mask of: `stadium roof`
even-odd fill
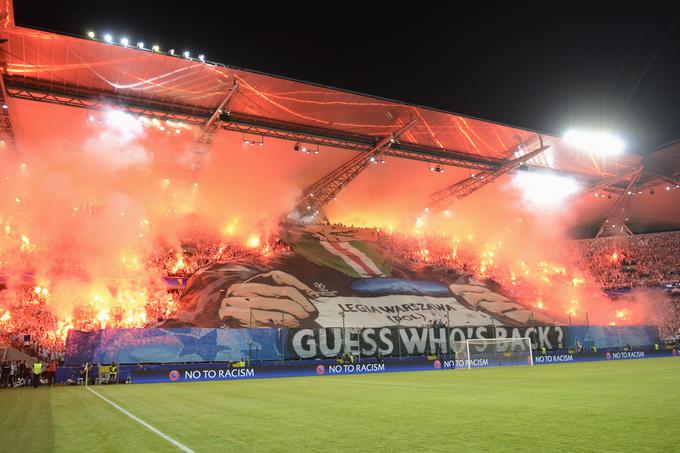
[[[291,139],[313,136],[337,139],[324,142],[332,146],[351,148],[352,142],[364,146],[388,135],[410,121],[416,120],[414,126],[401,136],[399,145],[404,157],[474,168],[495,165],[538,147],[539,133],[436,110],[368,96],[265,74],[139,48],[68,36],[11,25],[2,33],[8,42],[1,46],[5,69],[4,79],[9,96],[90,108],[101,108],[105,105],[122,105],[136,112],[179,119],[202,124],[215,112],[236,84],[229,106],[230,116],[222,125],[227,129],[256,133],[262,129],[292,132]],[[638,164],[641,158],[634,154],[606,157],[575,149],[556,137],[541,133],[544,144],[551,146],[547,151],[531,160],[530,164],[596,178],[617,174]]]
[[[680,179],[677,175],[680,171],[680,139],[650,151],[644,154],[642,161],[647,172],[641,179],[641,184],[652,184],[655,177],[663,181],[677,184]]]

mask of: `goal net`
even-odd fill
[[[467,341],[453,341],[451,344],[451,350],[453,358],[455,358],[456,362],[456,367],[468,367],[468,354]]]
[[[460,356],[464,356],[465,366],[469,368],[494,366],[513,365],[533,365],[533,357],[530,338],[524,338],[496,339],[470,339],[466,341],[466,348],[465,353]]]

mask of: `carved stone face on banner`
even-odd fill
[[[512,325],[553,324],[552,319],[540,314],[533,315],[521,304],[492,290],[489,286],[467,274],[429,266],[416,267],[392,258],[377,243],[374,230],[361,230],[323,225],[311,225],[306,227],[292,226],[282,231],[281,236],[292,246],[293,252],[272,257],[263,256],[251,261],[215,263],[201,269],[190,279],[181,299],[180,308],[176,318],[165,322],[163,326],[226,327],[369,327],[402,326],[419,327],[437,324],[453,326],[480,326],[495,323]]]

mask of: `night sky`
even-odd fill
[[[640,2],[628,6],[622,2],[545,2],[539,3],[507,2],[502,6],[481,6],[476,10],[459,8],[455,2],[411,2],[411,6],[394,2],[368,8],[364,2],[318,2],[304,6],[302,2],[281,2],[279,7],[263,6],[265,2],[218,2],[198,1],[177,3],[130,1],[100,2],[84,1],[42,2],[15,0],[16,24],[82,36],[89,30],[127,37],[133,42],[157,43],[164,49],[190,50],[193,54],[204,53],[209,60],[435,108],[559,135],[572,125],[613,129],[626,139],[629,151],[641,152],[680,138],[680,3]]]

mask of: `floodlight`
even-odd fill
[[[113,38],[111,34],[105,34],[104,37],[104,41],[108,42],[106,43],[111,43],[113,40]]]
[[[597,153],[603,155],[615,155],[623,152],[625,145],[623,141],[618,137],[610,132],[604,131],[570,130],[564,136],[564,140],[575,147],[580,149]]]
[[[129,40],[125,37],[121,39],[120,42],[123,46],[128,46],[129,42]]]
[[[92,31],[88,31],[87,34],[88,37],[94,39],[96,35],[95,32]]]

